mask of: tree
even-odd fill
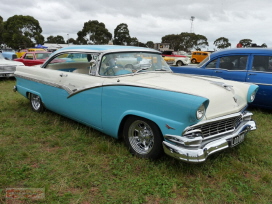
[[[170,35],[167,35],[163,37],[162,38],[162,43],[169,43],[170,45],[169,49],[170,47],[170,49],[179,50],[180,48],[180,46],[182,42],[181,43],[181,39],[180,35],[172,34],[168,34]]]
[[[71,38],[70,38],[65,42],[68,44],[73,43],[71,44],[77,45],[78,43],[75,39]]]
[[[131,40],[131,41],[129,45],[136,46],[140,45],[139,44],[139,42],[137,38],[136,37],[132,37]]]
[[[197,35],[194,33],[190,33],[184,32],[178,35],[174,34],[163,36],[162,38],[162,43],[170,43],[170,49],[173,49],[177,51],[180,50],[184,50],[182,51],[188,52],[192,49],[194,48],[196,49],[200,49],[209,45],[205,36],[201,35]]]
[[[141,47],[146,47],[146,44],[141,42],[138,42],[138,46]]]
[[[197,36],[196,34],[193,38],[194,40],[194,48],[197,50],[201,50],[201,48],[206,48],[204,47],[209,46],[207,39],[205,36],[197,34]]]
[[[147,47],[150,48],[154,48],[154,42],[152,41],[148,41],[146,44]]]
[[[219,49],[223,49],[227,48],[231,46],[231,42],[230,44],[228,39],[224,37],[221,37],[219,38],[214,41],[214,45]]]
[[[90,19],[89,21],[84,23],[83,29],[77,33],[78,36],[77,41],[81,44],[108,44],[108,43],[112,38],[112,34],[105,28],[105,24],[104,23],[100,23],[96,20],[91,21]]]
[[[266,48],[267,48],[267,47],[266,43],[264,43],[260,46]]]
[[[128,28],[127,24],[123,23],[119,24],[115,29],[114,32],[114,36],[113,43],[116,45],[129,45],[131,43],[131,39]]]
[[[0,15],[0,47],[3,43],[4,44],[3,38],[2,34],[4,33],[4,24],[3,19]]]
[[[65,44],[65,40],[64,40],[63,36],[57,35],[58,36],[54,36],[50,35],[52,36],[47,37],[47,41],[45,42],[50,43],[61,44]]]
[[[42,33],[42,29],[39,24],[39,21],[32,17],[33,16],[13,15],[15,16],[9,18],[5,23],[4,21],[4,26],[3,39],[6,45],[14,49],[31,47],[35,45],[36,44],[43,44],[44,42],[44,37],[40,34]]]
[[[242,44],[243,47],[251,47],[252,41],[251,39],[242,39],[242,41],[241,39],[239,43]]]

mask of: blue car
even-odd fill
[[[13,52],[2,52],[3,57],[7,60],[12,60],[17,59],[17,55]]]
[[[176,73],[192,74],[203,75],[207,75],[219,77],[229,80],[252,83],[259,86],[259,90],[257,93],[255,101],[251,105],[257,106],[263,108],[272,108],[272,49],[264,48],[235,48],[233,49],[227,49],[219,51],[213,53],[209,56],[197,66],[171,67],[172,71]]]

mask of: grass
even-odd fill
[[[123,143],[97,131],[49,111],[39,114],[32,111],[28,100],[19,94],[12,91],[15,81],[11,79],[0,79],[0,163],[0,203],[6,203],[5,193],[7,188],[45,188],[45,200],[24,200],[20,203],[88,204],[105,203],[149,204],[170,203],[202,204],[209,203],[272,203],[272,114],[268,111],[253,109],[254,119],[259,127],[256,131],[249,133],[244,143],[234,148],[212,155],[204,164],[188,164],[166,156],[157,161],[152,161],[136,158],[130,155]]]

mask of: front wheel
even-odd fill
[[[130,152],[134,155],[141,158],[156,159],[157,159],[162,156],[163,152],[162,141],[163,141],[161,132],[160,131],[157,125],[153,122],[149,120],[142,118],[134,116],[130,116],[125,123],[123,132],[123,136],[126,144]]]
[[[45,108],[40,97],[40,96],[33,94],[30,95],[30,100],[32,109],[36,112],[42,112],[46,109]]]

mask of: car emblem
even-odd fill
[[[233,97],[233,98],[235,102],[236,104],[238,99],[235,97]]]
[[[175,128],[171,127],[167,124],[166,123],[166,127],[169,129],[171,129],[175,130]]]

